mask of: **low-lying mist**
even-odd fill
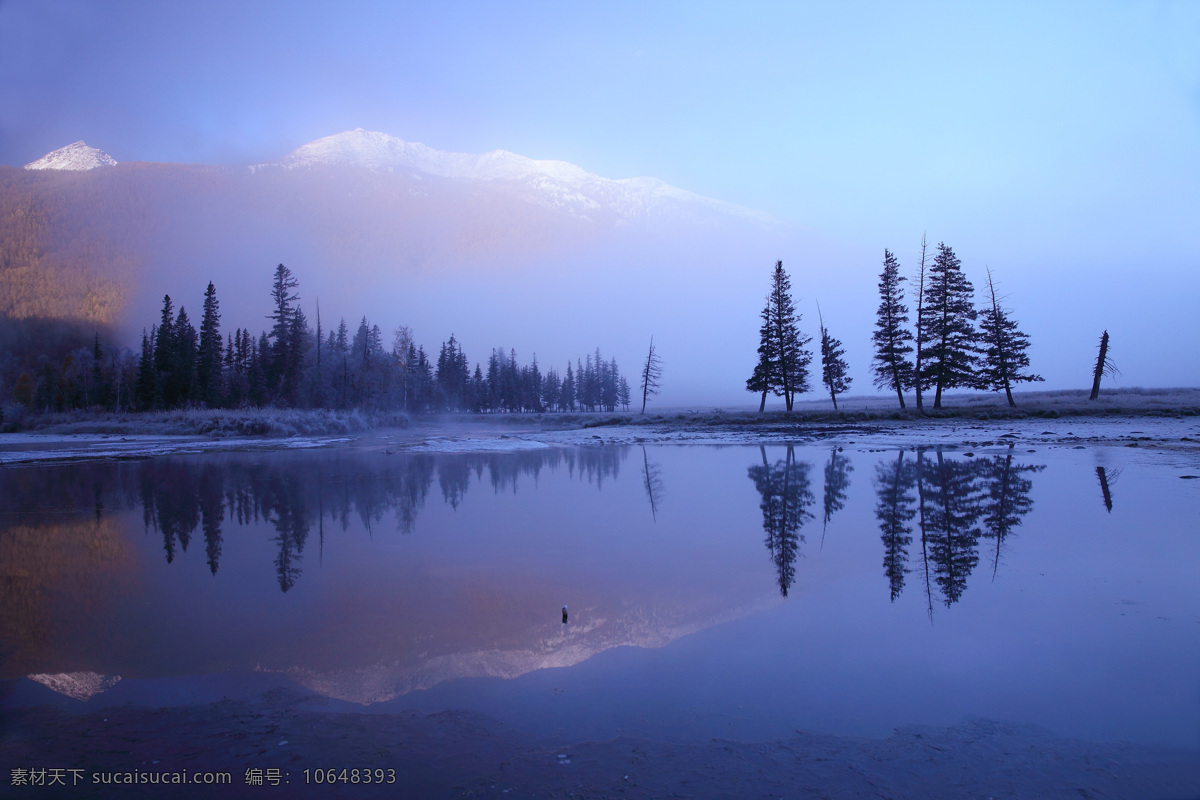
[[[490,183],[458,181],[419,174],[124,164],[92,174],[0,172],[7,221],[0,237],[0,314],[82,320],[84,327],[113,325],[122,343],[136,347],[142,332],[158,321],[164,293],[198,322],[204,289],[212,281],[222,308],[221,331],[270,329],[272,270],[283,262],[299,281],[299,303],[311,326],[331,330],[343,317],[353,331],[363,316],[380,327],[387,342],[400,324],[432,355],[454,333],[473,367],[497,347],[560,370],[599,347],[606,359],[615,357],[632,384],[652,336],[665,368],[657,406],[748,405],[756,401],[744,388],[756,359],[759,319],[775,260],[783,261],[814,357],[808,398],[820,397],[817,301],[829,330],[844,343],[855,394],[871,394],[871,334],[879,298],[876,286],[885,245],[898,253],[910,284],[910,316],[916,317],[910,281],[916,270],[916,241],[855,245],[782,224],[771,226],[700,207],[629,219],[601,206],[582,216],[576,206],[558,208]],[[1123,385],[1188,385],[1200,382],[1192,301],[1200,294],[1200,276],[1192,275],[1188,286],[1155,285],[1155,272],[1100,265],[1039,265],[1032,254],[1025,262],[990,265],[1008,307],[1031,338],[1032,370],[1045,376],[1047,390],[1086,385],[1100,332],[1109,329]],[[969,256],[963,266],[982,304],[986,265]]]

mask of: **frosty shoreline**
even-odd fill
[[[386,428],[340,435],[242,436],[45,432],[0,434],[0,465],[51,461],[136,458],[221,451],[280,450],[339,447],[396,452],[448,453],[517,451],[562,446],[671,444],[728,445],[826,442],[887,449],[925,447],[974,450],[1043,447],[1121,446],[1200,455],[1200,416],[1150,416],[1130,414],[1078,417],[1007,419],[978,419],[973,417],[878,419],[788,417],[781,414],[688,413],[636,418],[625,415],[534,415],[499,418],[435,418],[419,421],[405,428]]]

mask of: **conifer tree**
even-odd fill
[[[847,391],[853,379],[847,375],[848,366],[844,358],[844,351],[841,341],[831,336],[823,324],[823,318],[818,305],[822,363],[822,383],[830,394],[835,410],[838,409],[836,395]]]
[[[137,396],[136,409],[143,411],[150,410],[154,402],[157,379],[154,355],[154,344],[157,334],[157,329],[152,326],[150,335],[143,329],[141,352],[138,364],[136,391]]]
[[[927,276],[921,314],[921,330],[926,343],[919,379],[927,386],[936,388],[934,408],[940,408],[943,390],[956,387],[973,387],[977,385],[976,369],[978,360],[977,335],[974,324],[976,313],[973,303],[973,287],[962,272],[961,264],[952,249],[940,242],[937,254]]]
[[[198,338],[197,332],[190,322],[185,307],[181,306],[174,327],[174,341],[175,347],[174,366],[168,386],[173,388],[168,391],[175,399],[168,404],[174,406],[182,406],[195,400],[193,390]]]
[[[878,284],[880,300],[873,340],[875,348],[872,370],[875,376],[874,384],[880,388],[890,388],[896,392],[900,408],[905,409],[904,390],[913,385],[914,379],[913,363],[908,359],[913,350],[911,332],[907,329],[908,319],[908,307],[904,304],[901,283],[906,279],[899,274],[899,262],[889,250],[885,249],[883,267]]]
[[[300,298],[293,290],[298,286],[298,281],[287,267],[279,263],[274,274],[271,296],[274,309],[268,317],[274,321],[269,337],[271,344],[270,350],[259,355],[268,361],[265,370],[267,382],[270,390],[273,394],[278,394],[288,365],[291,340],[290,330],[294,317],[294,302]]]
[[[174,367],[175,345],[173,330],[174,321],[173,306],[170,296],[165,294],[160,322],[154,334],[153,347],[154,383],[150,408],[160,409],[172,404],[174,398],[167,397],[167,384]]]
[[[197,355],[196,372],[197,398],[211,407],[220,406],[222,390],[222,342],[219,329],[219,303],[216,297],[214,284],[209,282],[205,294]]]
[[[1018,328],[1017,323],[1009,317],[1009,312],[999,305],[989,268],[987,275],[990,304],[980,313],[980,334],[981,342],[985,348],[983,365],[978,377],[979,388],[994,391],[1004,390],[1010,407],[1016,407],[1011,388],[1013,383],[1043,381],[1041,376],[1024,372],[1029,366],[1029,358],[1026,352],[1029,346],[1028,336]]]
[[[769,391],[784,398],[787,411],[792,411],[795,395],[809,391],[808,372],[813,354],[804,347],[812,340],[799,331],[800,316],[795,311],[791,296],[790,280],[782,265],[782,261],[777,261],[772,277],[772,286],[761,315],[762,323],[760,330],[759,360],[751,377],[746,383],[749,391]]]

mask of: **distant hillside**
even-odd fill
[[[224,277],[226,287],[256,269],[267,275],[274,264],[300,251],[348,285],[369,286],[383,273],[396,280],[430,271],[445,274],[487,263],[514,263],[583,251],[611,238],[663,237],[769,223],[769,217],[676,189],[653,179],[607,180],[562,162],[540,162],[500,151],[480,156],[444,153],[380,134],[357,131],[316,141],[275,163],[250,168],[128,162],[80,172],[61,158],[41,158],[39,170],[0,167],[0,316],[76,320],[90,324],[146,324],[164,291],[201,290],[207,280]],[[386,154],[407,153],[407,159],[387,161]]]

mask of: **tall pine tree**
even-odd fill
[[[219,303],[216,297],[214,284],[209,282],[205,293],[196,364],[196,379],[197,399],[203,402],[210,408],[220,406],[222,398],[222,341],[219,328]]]
[[[883,267],[878,284],[880,299],[873,338],[875,353],[872,364],[872,370],[875,376],[874,384],[880,388],[888,388],[896,392],[900,408],[905,409],[904,390],[912,386],[914,379],[913,363],[908,359],[913,352],[912,335],[908,328],[908,307],[904,304],[901,283],[906,279],[899,274],[899,262],[891,252],[885,249]]]
[[[269,335],[270,347],[268,352],[259,355],[266,360],[265,375],[268,388],[272,395],[279,395],[290,362],[291,328],[294,318],[294,302],[300,298],[294,291],[298,286],[298,281],[287,267],[279,263],[274,273],[271,296],[274,309],[268,317],[274,321]]]
[[[812,340],[799,332],[800,317],[795,311],[791,296],[790,280],[782,265],[782,261],[777,261],[772,277],[772,286],[761,314],[759,360],[747,385],[748,391],[760,391],[764,393],[760,411],[765,403],[765,392],[769,391],[784,398],[787,411],[792,411],[795,395],[809,391],[808,372],[813,354],[804,347]]]
[[[923,361],[918,379],[926,386],[936,388],[934,408],[940,408],[943,390],[958,387],[973,387],[977,385],[976,369],[978,360],[977,335],[974,324],[976,313],[973,303],[973,287],[962,272],[961,263],[949,246],[939,242],[938,252],[926,278],[921,317],[921,330],[926,344],[922,355]]]
[[[989,268],[987,275],[990,304],[980,314],[980,339],[985,348],[983,364],[978,377],[979,388],[994,391],[1004,390],[1010,407],[1015,407],[1012,391],[1012,383],[1043,381],[1042,377],[1025,371],[1029,366],[1029,358],[1026,352],[1029,346],[1029,338],[1009,316],[1009,312],[1000,305],[997,299],[993,280]]]
[[[837,394],[847,392],[852,380],[848,375],[848,366],[844,357],[844,351],[841,341],[831,336],[823,324],[823,318],[818,305],[822,363],[822,383],[830,394],[835,410],[838,408],[836,399]]]

